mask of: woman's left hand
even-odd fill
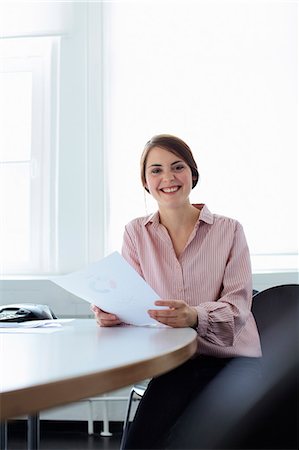
[[[194,308],[189,306],[185,301],[181,300],[159,300],[154,303],[158,306],[164,306],[168,308],[162,309],[154,309],[148,310],[150,317],[162,323],[171,327],[196,327],[198,319],[197,314],[197,310]]]

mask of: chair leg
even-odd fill
[[[7,450],[7,422],[5,421],[0,423],[0,450]]]
[[[130,417],[131,409],[133,398],[135,391],[133,387],[130,392],[129,400],[128,401],[127,408],[125,416],[125,420],[124,420],[122,437],[120,446],[120,450],[123,450],[124,446],[124,445],[128,431]]]
[[[27,428],[27,436],[28,450],[38,450],[39,448],[40,436],[40,426],[39,415],[38,413],[36,414],[28,417]]]

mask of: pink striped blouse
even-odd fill
[[[195,205],[201,212],[199,218],[182,254],[177,258],[169,235],[165,227],[160,223],[158,211],[150,216],[134,219],[125,228],[122,252],[123,256],[158,294],[163,299],[181,299],[198,310],[198,350],[200,354],[218,357],[248,356],[257,357],[261,355],[260,341],[255,321],[251,312],[252,290],[252,278],[249,252],[242,226],[236,220],[211,213],[205,204]]]

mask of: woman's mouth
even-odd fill
[[[167,193],[173,193],[179,190],[180,186],[175,186],[171,187],[167,187],[160,189],[162,192]]]

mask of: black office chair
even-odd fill
[[[262,379],[257,385],[252,387],[252,392],[243,398],[243,414],[236,419],[232,428],[222,437],[222,441],[218,442],[221,448],[258,449],[299,449],[298,429],[298,405],[299,395],[298,386],[299,352],[299,283],[272,287],[253,295],[252,311],[256,321],[260,336],[263,354],[262,363]]]
[[[256,320],[260,335],[263,353],[263,369],[264,375],[259,383],[248,381],[248,392],[242,393],[242,400],[237,395],[234,401],[230,401],[230,408],[227,412],[230,416],[226,425],[222,427],[216,425],[217,433],[212,433],[209,448],[237,449],[298,449],[298,374],[299,352],[298,347],[299,309],[299,284],[272,287],[261,292],[253,292],[253,303],[252,310]],[[206,432],[204,425],[202,429],[191,430],[187,423],[182,432],[182,442],[187,444],[187,448],[197,448],[197,439],[198,433]],[[138,391],[134,386],[131,390],[121,447],[122,449],[128,429],[131,404],[134,398],[141,398],[145,390],[144,386]],[[229,370],[226,381],[230,384]]]
[[[259,401],[249,414],[246,420],[250,419],[251,424],[247,429],[246,443],[253,448],[294,449],[299,449],[298,428],[299,419],[298,410],[299,393],[298,388],[299,350],[299,284],[289,284],[272,287],[254,295],[252,309],[260,335],[263,354],[263,369],[264,391]]]
[[[252,310],[256,320],[260,335],[263,353],[261,377],[252,377],[248,372],[248,377],[243,373],[238,386],[234,377],[230,377],[230,370],[237,366],[238,359],[232,361],[224,370],[219,378],[214,380],[212,388],[208,389],[205,396],[206,405],[202,406],[202,402],[193,402],[188,411],[188,416],[183,418],[172,433],[170,449],[252,449],[298,449],[298,388],[299,344],[298,336],[299,320],[299,285],[283,285],[267,289],[254,295]],[[213,402],[214,414],[212,420],[209,415],[205,415],[206,407]],[[199,420],[194,422],[193,418],[198,416]]]

